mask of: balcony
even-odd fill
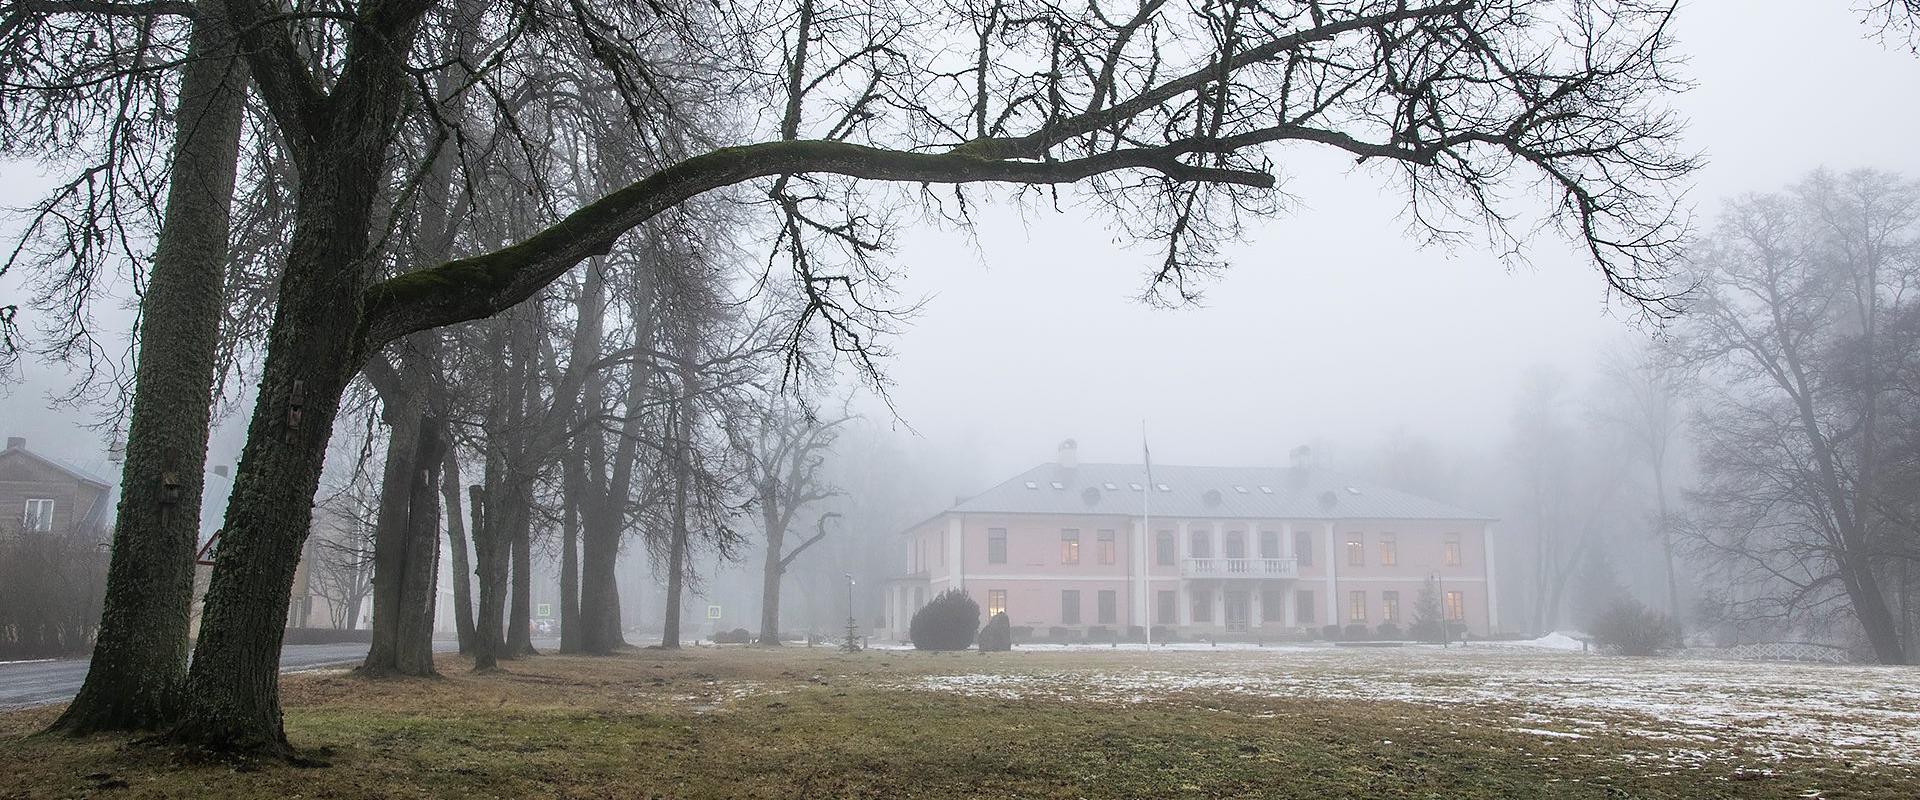
[[[1290,558],[1187,558],[1182,561],[1181,574],[1184,578],[1256,579],[1293,579],[1298,577],[1297,560]]]

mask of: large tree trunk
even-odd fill
[[[673,526],[669,548],[668,571],[661,648],[678,649],[682,645],[680,628],[688,543],[688,518],[687,507],[689,482],[688,445],[684,437],[687,427],[681,422],[689,411],[684,406],[690,400],[684,396],[674,414],[674,467]]]
[[[430,379],[427,353],[404,352],[396,380],[384,381],[384,400],[388,405],[387,421],[392,426],[376,528],[373,582],[374,609],[371,642],[362,671],[375,676],[391,673],[420,676],[434,674],[432,647],[440,512],[438,483],[443,454],[438,422],[426,413],[425,393]],[[430,333],[414,336],[414,342],[431,351]]]
[[[440,421],[440,435],[445,446],[442,488],[453,590],[456,630],[459,654],[472,655],[475,626],[467,538],[464,528],[462,514],[461,479],[457,454],[444,421]]]
[[[104,730],[155,730],[175,721],[186,676],[194,574],[229,230],[246,76],[217,3],[201,3],[182,71],[166,210],[143,298],[133,404],[102,615],[88,671],[80,691],[52,728],[77,735]]]
[[[475,671],[496,670],[503,643],[502,635],[505,600],[507,560],[504,543],[495,531],[499,523],[491,513],[486,489],[478,484],[470,489],[470,499],[478,590],[478,601],[473,652]],[[489,473],[494,472],[490,464]]]
[[[764,646],[778,646],[780,642],[779,620],[780,610],[780,590],[784,568],[782,551],[783,547],[784,531],[771,521],[766,527],[767,533],[766,553],[763,569],[760,635],[760,644]]]
[[[561,529],[562,545],[561,570],[559,582],[560,594],[560,653],[582,652],[579,604],[579,505],[581,497],[581,480],[579,459],[569,452],[563,459],[562,500],[562,522]]]

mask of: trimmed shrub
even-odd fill
[[[1366,625],[1359,623],[1351,623],[1342,631],[1342,639],[1352,641],[1365,641],[1371,638],[1369,629]]]
[[[1328,641],[1340,641],[1342,638],[1342,629],[1337,625],[1325,625],[1320,630],[1320,637]]]
[[[972,645],[980,624],[980,609],[978,604],[962,590],[950,589],[936,596],[911,617],[908,636],[917,650],[948,651],[964,650]]]
[[[1154,642],[1170,642],[1177,639],[1177,634],[1172,628],[1162,625],[1153,625],[1150,630],[1151,635]]]
[[[1127,628],[1127,641],[1132,642],[1144,642],[1147,631],[1145,627],[1137,625],[1132,625]]]
[[[981,629],[977,637],[978,649],[982,652],[999,652],[1010,651],[1012,644],[1012,633],[1009,619],[1005,612],[999,612],[992,616],[985,627]]]
[[[1679,646],[1680,632],[1678,625],[1666,615],[1647,608],[1636,600],[1622,599],[1614,602],[1596,615],[1589,632],[1594,642],[1602,652],[1619,655],[1638,656],[1664,655]]]
[[[1392,622],[1385,622],[1376,627],[1376,638],[1383,640],[1399,640],[1403,638],[1402,632],[1398,625]]]
[[[1010,630],[1013,642],[1017,644],[1022,644],[1032,641],[1035,629],[1031,626],[1012,626]]]
[[[752,634],[744,628],[736,628],[729,631],[720,631],[713,634],[712,641],[718,644],[746,644],[752,641]]]
[[[1078,636],[1074,630],[1069,628],[1058,626],[1052,626],[1048,628],[1047,641],[1058,643],[1070,643],[1078,640]]]
[[[1114,630],[1106,626],[1092,626],[1087,629],[1086,636],[1086,640],[1090,642],[1103,643],[1110,643],[1115,641],[1115,634]]]

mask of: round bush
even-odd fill
[[[978,648],[981,652],[999,652],[1010,651],[1012,644],[1012,633],[1009,619],[1004,611],[994,615],[980,632],[977,638]]]
[[[1398,625],[1392,622],[1385,622],[1376,627],[1376,635],[1378,639],[1386,641],[1393,641],[1402,639],[1402,632]]]
[[[977,603],[962,590],[951,589],[941,593],[912,616],[909,628],[909,636],[916,649],[936,651],[949,651],[964,650],[972,645],[980,623],[980,609]]]
[[[1590,626],[1592,638],[1602,652],[1632,656],[1648,656],[1665,654],[1677,648],[1681,633],[1676,623],[1664,614],[1648,609],[1635,600],[1623,599],[1614,602],[1598,613]]]

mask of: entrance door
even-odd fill
[[[1249,610],[1249,593],[1245,591],[1228,591],[1224,597],[1226,630],[1230,632],[1244,632],[1248,630]]]

